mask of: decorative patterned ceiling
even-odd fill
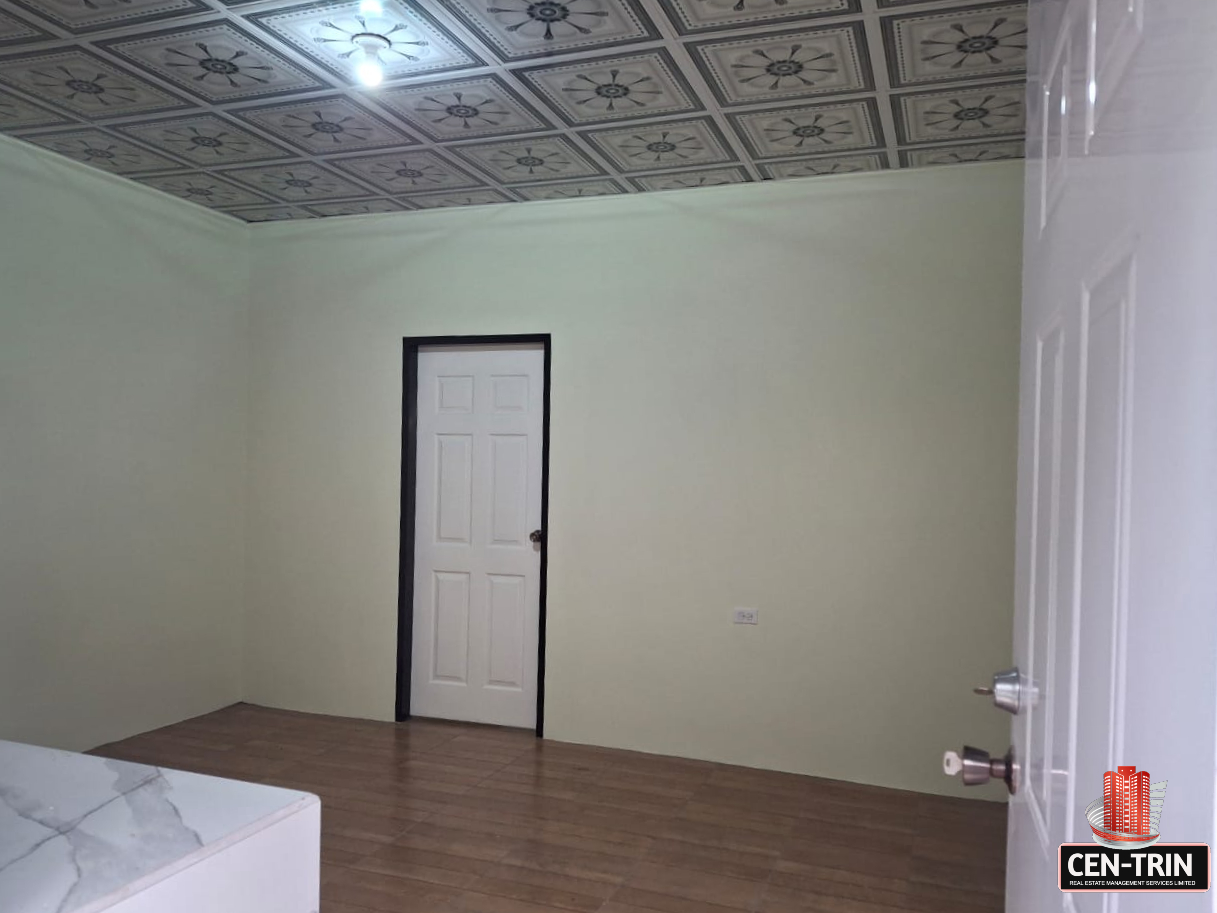
[[[379,13],[356,0],[300,3],[289,0],[0,0],[0,131],[251,222],[663,190],[817,175],[1016,158],[1023,154],[1026,2],[975,3],[958,0],[382,0]],[[368,33],[385,37],[383,84],[368,89],[354,79],[354,60],[363,59],[359,37]]]

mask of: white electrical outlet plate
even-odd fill
[[[736,608],[734,612],[734,624],[758,625],[759,621],[759,610],[754,608]]]

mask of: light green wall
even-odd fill
[[[937,767],[944,747],[1004,744],[1007,721],[968,691],[1009,660],[1022,167],[1008,164],[842,177],[691,192],[249,227],[6,139],[0,143],[0,736],[79,749],[244,699],[312,711],[389,719],[393,704],[400,449],[401,337],[550,331],[554,338],[547,730],[549,736],[932,791],[955,791]],[[731,625],[734,605],[759,606],[758,628]]]
[[[0,139],[0,738],[82,749],[223,706],[241,698],[241,641],[246,420],[247,266],[240,223],[9,139]]]
[[[247,699],[281,707],[389,719],[394,705],[402,336],[552,332],[553,375],[547,733],[552,737],[938,792],[960,789],[940,774],[941,751],[964,743],[1004,747],[1009,720],[969,692],[1010,657],[1022,171],[1019,162],[637,196],[260,226],[250,236],[253,244]],[[733,606],[760,607],[758,628],[732,626]]]

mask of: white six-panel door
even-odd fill
[[[411,708],[412,715],[523,727],[536,725],[540,547],[528,538],[541,524],[544,351],[538,346],[519,346],[422,348],[418,356],[417,450]]]
[[[1029,124],[1025,221],[1015,658],[1035,692],[1011,726],[1022,785],[1011,803],[1006,908],[1011,913],[1117,913],[1214,910],[1214,894],[1063,894],[1056,889],[1058,844],[1091,840],[1084,808],[1102,794],[1102,773],[1132,764],[1169,783],[1161,826],[1163,842],[1213,841],[1217,708],[1217,60],[1217,4],[1210,0],[1031,0]]]

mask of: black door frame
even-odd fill
[[[543,347],[544,372],[543,395],[541,508],[542,541],[540,550],[536,736],[543,737],[546,634],[547,557],[548,535],[551,356],[551,334],[546,333],[509,335],[404,337],[402,427],[402,446],[397,666],[395,717],[398,723],[409,718],[412,663],[416,486],[418,370],[418,354],[421,347],[539,344]]]

